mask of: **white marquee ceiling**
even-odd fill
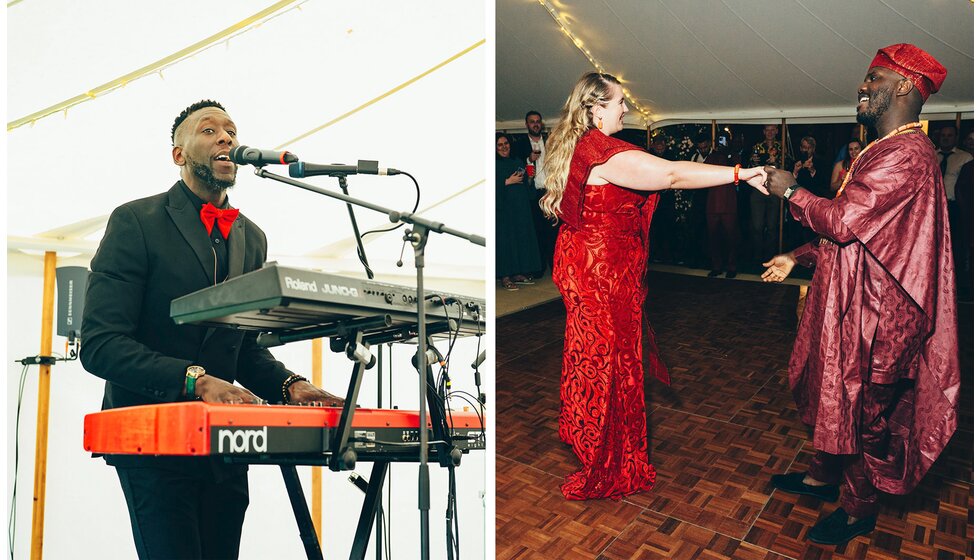
[[[353,163],[362,158],[413,173],[421,185],[421,215],[463,231],[485,235],[484,208],[486,150],[486,67],[489,62],[483,3],[447,1],[409,3],[372,0],[353,2],[322,0],[283,2],[273,18],[213,42],[213,46],[151,75],[30,124],[8,130],[17,120],[90,91],[207,39],[275,4],[274,0],[137,2],[106,0],[95,3],[64,0],[21,0],[7,6],[8,249],[49,249],[93,253],[109,213],[121,202],[167,190],[179,176],[171,160],[169,131],[174,118],[186,105],[206,97],[221,101],[237,124],[242,144],[269,149],[282,146],[311,163]],[[271,259],[364,277],[354,252],[347,208],[336,200],[256,177],[243,166],[230,200],[267,231]],[[448,235],[432,235],[427,248],[427,276],[483,281],[486,250]],[[351,195],[398,210],[411,211],[416,189],[407,177],[354,176],[349,179]],[[367,254],[379,277],[402,276],[408,284],[414,277],[410,250],[403,269],[394,267],[402,247],[400,230],[368,238]],[[361,231],[388,224],[386,217],[360,208],[356,212]],[[338,192],[335,180],[317,176],[308,182]]]
[[[852,122],[855,114],[856,89],[877,49],[894,43],[909,42],[924,48],[948,68],[949,74],[941,92],[929,98],[924,111],[934,118],[948,118],[960,111],[973,118],[973,3],[968,0],[623,0],[498,0],[496,7],[496,118],[498,128],[522,129],[525,111],[536,108],[549,121],[556,118],[575,80],[593,67],[582,49],[586,49],[606,71],[623,78],[632,95],[649,111],[651,123],[702,122],[713,119],[729,122],[772,122],[785,117],[791,122]],[[645,127],[635,110],[628,125]],[[558,20],[571,35],[563,33]]]

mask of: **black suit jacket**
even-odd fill
[[[531,144],[528,134],[526,132],[515,135],[511,148],[511,157],[516,159],[523,164],[527,164],[527,159],[531,153]],[[542,133],[542,141],[547,141],[548,133]]]
[[[173,299],[215,284],[215,256],[197,209],[177,182],[168,192],[123,204],[111,213],[103,240],[91,263],[82,327],[85,339],[79,357],[86,370],[106,380],[102,409],[178,401],[184,385],[187,365],[198,364],[209,374],[231,382],[236,381],[269,402],[281,402],[281,384],[291,373],[266,350],[256,344],[256,333],[188,325],[177,326],[170,316],[170,303]],[[259,269],[266,260],[267,243],[264,233],[243,214],[235,222],[227,240],[229,277]]]

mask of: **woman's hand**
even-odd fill
[[[769,194],[765,187],[765,183],[767,176],[762,166],[747,168],[739,168],[739,179],[746,182],[750,185],[755,188],[761,193],[765,195]]]
[[[523,182],[523,174],[520,170],[516,171],[509,177],[505,181],[505,185],[509,185],[518,184]]]
[[[783,253],[775,256],[771,259],[762,265],[769,268],[760,276],[764,282],[775,282],[779,283],[783,282],[790,273],[797,263],[795,257],[790,253]]]

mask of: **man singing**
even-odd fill
[[[764,263],[763,280],[780,283],[797,263],[816,267],[789,366],[789,381],[803,421],[813,427],[815,455],[807,471],[772,476],[775,488],[832,502],[840,495],[841,507],[810,529],[805,537],[816,543],[839,545],[875,529],[879,491],[905,495],[915,488],[956,430],[960,384],[955,289],[946,196],[934,149],[917,119],[927,96],[939,90],[947,70],[926,52],[911,44],[897,44],[879,50],[858,90],[857,121],[877,130],[878,138],[855,159],[836,198],[825,200],[796,185],[791,173],[767,167],[770,194],[787,198],[792,216],[821,236],[811,243]]]
[[[255,404],[265,401],[340,406],[344,401],[322,390],[288,369],[256,342],[256,333],[173,323],[169,313],[171,300],[261,267],[266,258],[266,237],[256,224],[231,207],[226,191],[235,184],[237,168],[228,155],[238,143],[236,125],[218,102],[207,100],[191,104],[176,118],[171,131],[173,163],[180,168],[180,179],[166,192],[124,204],[113,211],[97,253],[92,260],[82,327],[87,336],[79,357],[86,370],[106,380],[102,409],[188,400],[234,404]],[[248,503],[247,466],[198,457],[111,455],[105,461],[115,467],[127,502],[138,558],[237,559],[244,516]]]

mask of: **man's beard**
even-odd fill
[[[892,89],[881,88],[876,90],[869,95],[868,108],[865,112],[858,112],[857,117],[857,122],[870,128],[876,127],[878,121],[882,116],[890,107]]]
[[[218,194],[234,186],[235,182],[234,178],[229,181],[218,179],[214,174],[210,166],[206,164],[195,162],[191,162],[193,174],[200,179],[210,193]]]

